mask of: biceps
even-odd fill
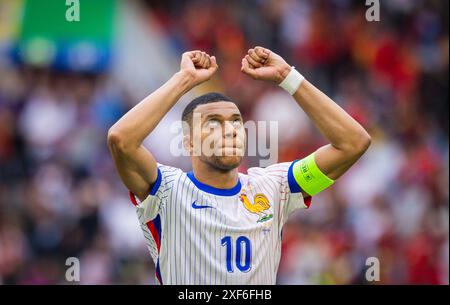
[[[112,149],[112,156],[119,175],[122,181],[128,189],[136,195],[140,200],[144,200],[147,196],[151,185],[157,180],[157,165],[155,160],[149,151],[142,145],[139,148],[125,153]]]
[[[337,179],[341,176],[357,161],[360,156],[353,155],[349,155],[349,154],[337,149],[330,144],[328,144],[318,149],[315,153],[315,161],[320,170],[328,177],[333,180]]]

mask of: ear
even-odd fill
[[[193,147],[193,143],[192,143],[190,134],[184,134],[183,137],[183,146],[189,154],[190,155],[192,155]]]

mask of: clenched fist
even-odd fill
[[[289,73],[291,68],[282,57],[268,49],[258,46],[248,50],[248,54],[242,59],[241,71],[246,74],[257,80],[262,80],[274,82],[280,84]]]
[[[206,53],[201,51],[191,51],[183,53],[180,66],[180,72],[184,72],[191,78],[192,86],[195,86],[210,79],[215,72],[217,71],[218,67],[215,56],[210,56]]]

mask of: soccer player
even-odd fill
[[[309,208],[311,197],[327,188],[356,162],[370,145],[371,139],[367,132],[350,116],[327,96],[305,79],[295,68],[288,65],[282,57],[264,47],[256,47],[249,50],[242,60],[241,71],[254,79],[273,82],[289,92],[329,143],[308,156],[295,161],[276,164],[263,168],[250,168],[246,174],[239,173],[237,169],[244,154],[246,140],[243,119],[237,106],[230,98],[218,93],[211,93],[198,97],[188,104],[181,117],[188,127],[184,132],[184,147],[190,152],[193,171],[185,172],[177,168],[157,163],[150,152],[142,143],[181,96],[197,85],[210,79],[218,68],[215,57],[200,51],[185,52],[182,56],[180,69],[161,87],[140,102],[111,127],[108,133],[108,145],[121,179],[130,192],[130,197],[135,206],[140,223],[156,268],[156,279],[159,284],[275,284],[281,253],[281,241],[282,229],[290,214],[298,209]]]

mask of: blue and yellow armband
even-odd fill
[[[294,163],[292,169],[292,173],[293,177],[302,190],[311,196],[313,196],[331,186],[335,181],[326,176],[318,167],[315,161],[314,153],[305,158],[298,161]]]

